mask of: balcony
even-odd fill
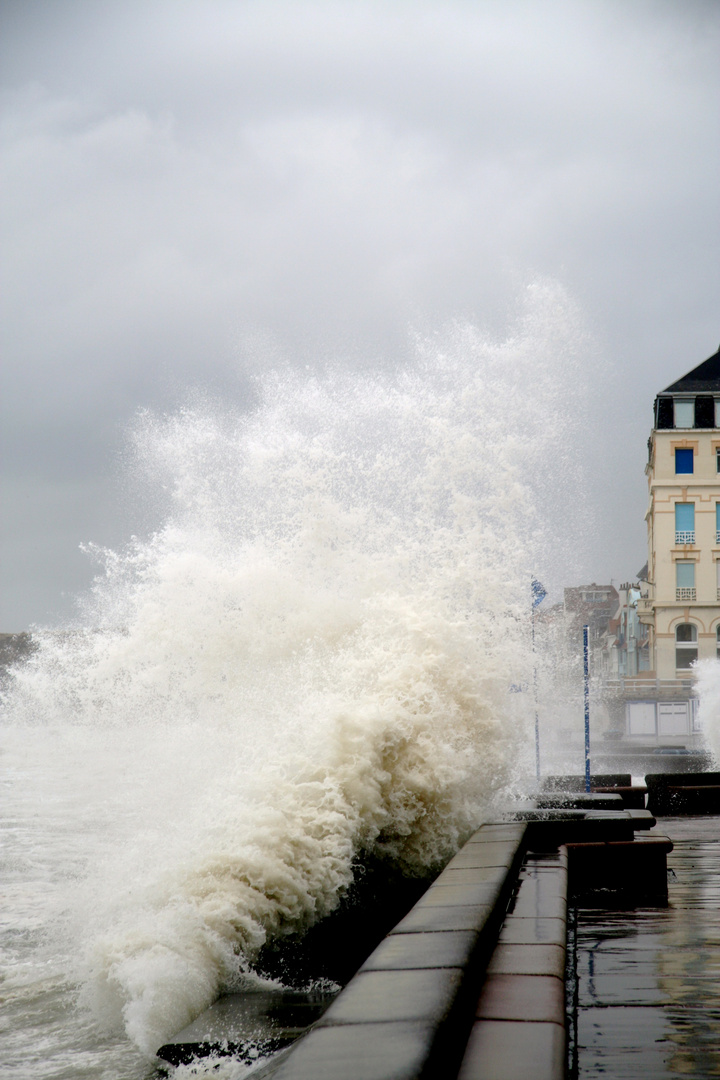
[[[717,530],[715,540],[716,544],[720,544],[720,530]]]
[[[695,545],[695,530],[676,530],[675,535],[675,545]]]
[[[696,600],[696,588],[682,587],[684,588],[676,588],[676,601],[684,601],[682,600],[692,601]]]

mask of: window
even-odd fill
[[[675,503],[675,544],[695,544],[695,507],[694,503]]]
[[[716,544],[720,544],[720,501],[716,505],[716,533],[715,540]]]
[[[720,658],[720,623],[716,630],[716,655],[719,660]]]
[[[694,459],[693,461],[694,452],[692,448],[675,448],[675,470],[676,474],[692,474],[694,471]]]
[[[716,448],[716,470],[719,474],[720,472],[720,446]]]
[[[694,399],[675,399],[673,403],[674,409],[674,428],[693,428],[695,421]]]
[[[695,577],[695,566],[694,562],[676,562],[676,600],[696,600]]]
[[[688,670],[698,657],[697,634],[697,628],[691,624],[679,624],[676,628],[675,636],[676,644],[676,669],[681,670]]]

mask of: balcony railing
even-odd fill
[[[716,533],[715,540],[716,544],[720,544],[720,530],[717,530]]]
[[[636,691],[640,694],[655,690],[660,691],[669,695],[679,692],[686,694],[692,692],[692,683],[686,678],[665,679],[661,680],[649,677],[645,678],[642,673],[638,676],[632,677],[617,675],[611,675],[599,678],[599,688],[616,689],[627,691]]]
[[[685,600],[692,601],[696,600],[696,588],[690,588],[687,587],[683,588],[676,588],[676,601]]]
[[[675,535],[675,543],[679,545],[695,545],[695,530],[676,530]]]

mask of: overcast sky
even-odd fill
[[[718,252],[720,5],[716,0],[362,0],[0,0],[2,147],[3,574],[0,631],[16,631],[63,617],[95,570],[78,548],[82,541],[119,546],[141,525],[118,464],[125,431],[140,407],[173,410],[194,386],[243,405],[251,400],[249,374],[270,362],[338,361],[361,368],[403,357],[412,328],[439,329],[458,317],[500,333],[517,288],[536,275],[558,279],[581,307],[607,365],[595,388],[602,437],[594,449],[596,494],[605,531],[587,551],[585,575],[597,581],[632,577],[645,560],[645,448],[654,394],[716,351],[720,339]]]

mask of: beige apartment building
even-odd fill
[[[658,394],[655,403],[654,426],[648,443],[649,459],[646,468],[649,488],[647,580],[641,583],[643,594],[638,604],[639,621],[647,627],[649,663],[646,679],[655,679],[655,694],[628,710],[628,734],[676,738],[695,735],[695,702],[692,695],[692,663],[699,658],[716,657],[720,648],[720,351]]]

